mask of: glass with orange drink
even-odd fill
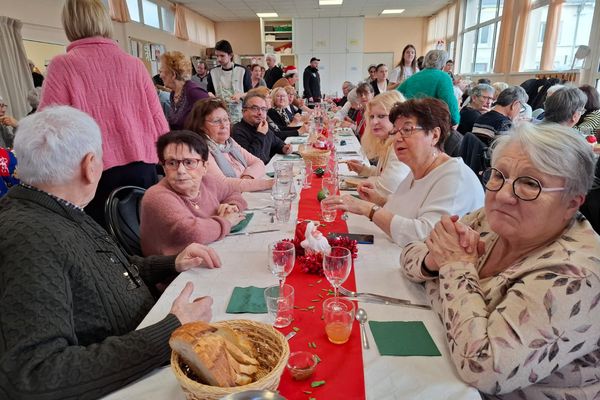
[[[342,344],[348,341],[351,333],[355,315],[355,306],[353,302],[344,298],[337,298],[333,297],[326,299],[323,303],[323,314],[325,326],[325,330],[329,341],[335,344]]]

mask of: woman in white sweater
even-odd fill
[[[369,160],[377,159],[377,166],[366,165],[356,159],[347,161],[348,168],[363,177],[369,177],[368,181],[357,186],[360,193],[364,187],[373,187],[382,195],[388,195],[395,192],[401,181],[407,176],[410,171],[409,167],[398,159],[394,151],[393,144],[395,140],[388,134],[395,128],[389,117],[390,111],[395,104],[406,100],[399,91],[389,91],[374,97],[368,104],[366,110],[367,125],[361,143],[363,151]]]
[[[482,186],[475,174],[458,158],[452,158],[441,150],[445,139],[450,131],[450,117],[447,105],[442,101],[432,98],[410,100],[396,104],[390,113],[390,120],[394,122],[394,130],[390,133],[395,135],[394,150],[398,159],[410,167],[410,173],[400,184],[395,193],[389,196],[382,195],[373,187],[363,187],[359,193],[361,200],[348,195],[332,197],[323,200],[333,208],[366,216],[387,234],[401,247],[415,240],[425,240],[442,215],[448,214],[461,216],[482,206],[484,194]]]

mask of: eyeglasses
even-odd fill
[[[228,118],[220,118],[222,119],[207,120],[205,121],[212,125],[218,126],[225,125],[230,125],[230,119]]]
[[[423,131],[426,129],[420,126],[414,126],[412,127],[408,126],[404,126],[406,127],[392,129],[389,133],[390,136],[395,135],[399,133],[402,138],[406,138],[411,136],[417,131]]]
[[[180,164],[183,164],[186,170],[192,170],[198,167],[199,163],[204,160],[201,159],[189,158],[182,159],[184,160],[170,159],[166,160],[162,163],[165,168],[171,170],[175,170],[179,169]]]
[[[248,110],[250,110],[255,113],[259,112],[264,113],[265,113],[269,110],[268,109],[267,107],[250,106],[248,107],[243,107],[243,109]]]
[[[4,108],[7,107],[7,104],[1,103],[0,104],[0,108]]]
[[[555,192],[564,191],[566,187],[543,188],[539,180],[528,176],[523,176],[512,179],[506,179],[502,172],[495,168],[489,168],[484,171],[482,178],[486,189],[495,192],[500,191],[506,182],[512,182],[512,187],[514,195],[520,199],[526,201],[532,201],[538,198],[541,192]]]
[[[480,96],[480,98],[481,98],[488,101],[493,101],[494,99],[493,97],[487,96],[482,96],[484,95]]]

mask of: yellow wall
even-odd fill
[[[23,43],[28,59],[30,59],[44,75],[46,71],[46,67],[51,59],[55,56],[66,52],[66,46],[62,45],[53,44],[24,40]]]
[[[377,18],[365,18],[364,27],[364,53],[379,52],[394,52],[394,66],[400,61],[403,48],[408,44],[413,44],[417,51],[417,57],[424,54],[426,35],[427,22],[426,18],[379,17]]]
[[[239,21],[237,22],[216,22],[215,27],[216,41],[224,39],[228,40],[231,44],[236,55],[255,55],[262,54],[261,48],[260,29],[260,21]]]

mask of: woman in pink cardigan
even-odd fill
[[[245,215],[241,212],[247,208],[247,204],[239,192],[226,182],[213,176],[207,174],[208,147],[204,138],[191,131],[172,131],[160,137],[157,143],[157,152],[165,171],[165,178],[146,191],[142,200],[140,233],[143,255],[175,255],[191,243],[207,244],[221,239],[230,233],[231,227],[242,221]]]
[[[196,102],[186,122],[186,129],[200,134],[206,138],[210,153],[207,165],[208,174],[231,184],[240,192],[255,191],[270,189],[273,185],[274,179],[265,179],[265,165],[261,160],[244,149],[231,138],[230,120],[227,111],[227,104],[217,97]]]
[[[66,54],[53,58],[43,85],[40,110],[51,105],[68,105],[81,110],[92,116],[101,128],[103,147],[103,173],[94,199],[86,208],[86,212],[104,226],[104,203],[110,192],[118,186],[133,185],[147,188],[157,182],[156,167],[157,159],[154,146],[158,137],[169,129],[148,71],[140,60],[125,53],[112,38],[112,22],[101,0],[80,1],[76,0],[67,0],[62,11],[62,22],[67,38],[71,41]]]

